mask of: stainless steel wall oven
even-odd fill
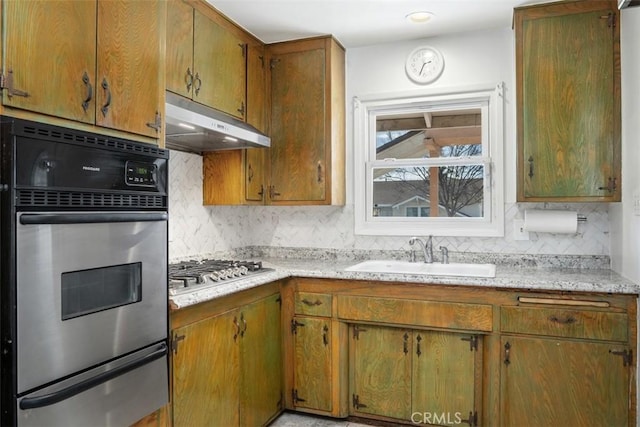
[[[0,181],[1,237],[0,287],[1,378],[0,421],[2,425],[35,426],[115,426],[128,425],[168,402],[168,391],[167,190],[168,151],[150,145],[7,117],[0,117],[1,159]]]

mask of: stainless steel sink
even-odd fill
[[[493,278],[496,274],[496,266],[493,264],[451,263],[447,264],[435,263],[414,262],[390,260],[370,260],[356,264],[345,269],[346,271],[359,272],[391,273],[402,274],[422,275],[445,276],[484,277]]]

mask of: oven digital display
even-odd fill
[[[125,168],[126,168],[125,181],[128,186],[135,186],[156,187],[156,177],[157,165],[153,163],[148,163],[136,161],[127,161]]]

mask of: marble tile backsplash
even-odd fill
[[[354,234],[354,216],[352,204],[341,207],[321,206],[283,207],[279,206],[202,206],[202,156],[172,150],[170,159],[169,212],[169,257],[174,259],[205,254],[222,254],[246,247],[275,248],[314,248],[334,250],[389,251],[410,250],[407,237],[358,236]],[[514,219],[523,219],[524,209],[545,208],[544,204],[512,203],[505,205],[505,234],[504,238],[456,237],[434,237],[434,246],[447,246],[451,252],[465,253],[543,255],[588,255],[608,260],[610,250],[608,208],[606,204],[553,204],[553,209],[571,209],[587,217],[587,221],[579,223],[577,235],[561,235],[541,233],[533,234],[531,240],[519,241],[514,239]]]

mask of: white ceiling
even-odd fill
[[[347,48],[431,37],[451,33],[497,28],[510,28],[514,7],[535,2],[535,0],[336,0],[207,0],[210,4],[261,40],[266,43],[302,38],[320,35],[332,34]],[[426,24],[411,24],[404,18],[407,14],[415,11],[428,11],[436,15]]]

